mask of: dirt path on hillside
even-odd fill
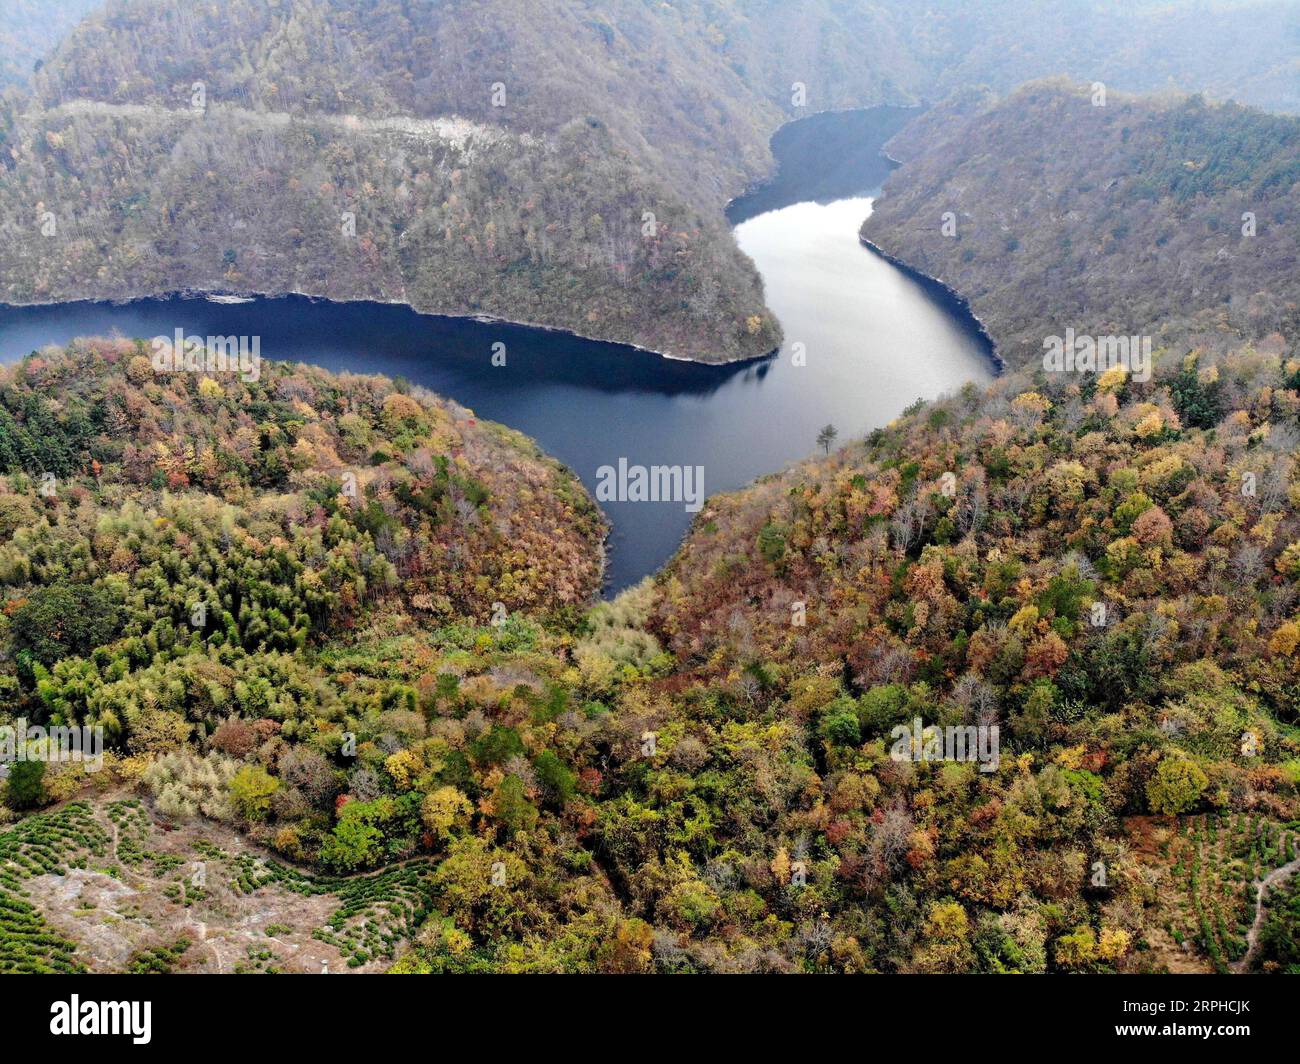
[[[1258,948],[1258,936],[1264,920],[1266,911],[1265,902],[1268,894],[1274,887],[1288,878],[1300,869],[1300,857],[1274,870],[1257,883],[1254,920],[1247,934],[1247,950],[1242,959],[1232,965],[1233,970],[1240,973],[1248,972],[1253,964]]]
[[[376,117],[364,115],[259,111],[224,103],[213,103],[210,108],[212,114],[236,119],[266,128],[286,128],[294,123],[332,127],[348,132],[366,134],[396,134],[416,139],[427,144],[442,142],[464,151],[471,143],[492,144],[507,140],[515,140],[525,145],[537,144],[538,138],[531,134],[514,132],[454,115],[425,118],[397,115]],[[113,118],[202,120],[209,111],[186,108],[167,108],[142,104],[119,104],[87,99],[73,99],[46,110],[24,114],[23,119],[38,119],[43,115],[88,115]]]

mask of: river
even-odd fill
[[[326,302],[293,295],[232,304],[175,296],[119,304],[80,302],[38,307],[0,306],[0,361],[12,361],[42,347],[89,335],[157,336],[183,329],[186,334],[259,336],[262,357],[301,360],[333,369],[403,376],[529,435],[576,472],[595,494],[598,468],[620,464],[702,466],[705,493],[732,490],[816,451],[817,433],[827,423],[837,427],[841,443],[890,421],[915,400],[953,392],[969,381],[986,382],[995,372],[986,339],[962,309],[860,245],[856,234],[888,169],[879,148],[907,115],[894,108],[816,116],[786,127],[772,140],[780,170],[772,182],[728,207],[738,241],[763,274],[768,304],[784,326],[783,350],[763,361],[723,367],[676,361],[634,349],[523,326],[418,314],[400,305]],[[693,516],[681,502],[602,502],[612,524],[607,589],[614,593],[659,568],[673,554]],[[506,344],[506,366],[493,366],[493,344]]]

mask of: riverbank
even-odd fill
[[[594,495],[601,467],[633,466],[702,469],[705,496],[735,490],[816,452],[819,431],[832,423],[843,441],[886,424],[918,399],[933,399],[991,378],[990,361],[969,319],[895,266],[861,248],[856,235],[871,202],[861,195],[825,203],[809,200],[753,217],[735,228],[735,239],[763,276],[767,301],[784,323],[786,340],[777,352],[746,360],[706,363],[493,317],[423,314],[400,302],[335,301],[301,294],[217,303],[210,295],[243,297],[237,289],[132,301],[0,306],[0,360],[16,360],[48,344],[65,344],[78,336],[115,335],[146,338],[175,333],[259,337],[262,359],[306,362],[339,372],[377,373],[427,388],[486,418],[523,432],[572,470]],[[693,517],[682,502],[614,499],[601,503],[610,523],[606,592],[613,595],[658,570],[675,553]],[[787,180],[814,179],[821,169],[818,153],[780,159]],[[882,131],[858,152],[878,157],[858,180],[865,183],[885,165],[878,159]],[[842,119],[859,129],[865,119],[855,114]]]
[[[970,319],[987,345],[989,355],[999,375],[1009,367],[999,351],[997,343],[985,324],[974,311],[968,299],[949,284],[910,265],[905,261],[891,254],[859,232],[859,243],[903,273],[919,283],[938,297],[950,302],[956,310]]]

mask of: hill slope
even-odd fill
[[[0,90],[9,85],[25,83],[66,32],[96,6],[100,0],[8,0],[0,11]]]
[[[709,503],[684,547],[659,580],[661,595],[647,625],[676,656],[678,696],[704,717],[740,718],[793,740],[808,757],[760,832],[746,824],[714,840],[748,855],[747,876],[766,854],[777,885],[796,856],[804,861],[808,885],[782,898],[808,949],[826,962],[931,971],[1159,969],[1167,920],[1219,965],[1243,955],[1248,909],[1223,900],[1228,931],[1202,935],[1190,913],[1165,913],[1158,900],[1182,889],[1187,864],[1145,855],[1132,818],[1141,814],[1249,812],[1285,824],[1298,812],[1300,710],[1296,650],[1300,529],[1295,472],[1300,363],[1243,349],[1212,368],[1192,361],[1143,386],[1116,374],[1064,382],[1012,372],[993,386],[921,409],[863,441]],[[998,726],[1001,757],[995,771],[983,771],[974,754],[928,763],[897,757],[897,730]],[[1260,850],[1261,873],[1290,859],[1272,842]],[[1248,877],[1235,867],[1223,873],[1245,893]]]
[[[0,100],[0,231],[13,251],[0,278],[0,298],[13,302],[138,295],[188,288],[401,300],[428,312],[492,315],[550,325],[706,361],[762,356],[780,341],[752,264],[737,250],[720,213],[725,202],[771,170],[768,137],[781,122],[817,110],[918,101],[970,83],[1010,84],[1034,73],[1065,71],[1142,89],[1176,81],[1281,107],[1294,106],[1294,9],[1276,2],[1201,6],[1193,18],[1165,5],[1003,2],[993,5],[944,0],[919,19],[912,3],[821,0],[798,9],[705,0],[649,6],[638,2],[425,0],[241,0],[198,6],[170,0],[115,0],[77,26],[33,80],[30,93]],[[1226,34],[1243,18],[1253,27],[1240,49],[1221,48]]]
[[[573,607],[593,585],[599,527],[568,479],[500,431],[375,381],[274,366],[250,389],[221,379],[152,380],[127,342],[32,358],[5,378],[0,457],[11,471],[0,499],[0,683],[9,712],[35,722],[103,725],[110,750],[103,772],[87,780],[74,765],[11,772],[4,801],[19,813],[85,790],[139,789],[151,817],[201,840],[200,816],[231,824],[278,855],[270,864],[224,858],[211,872],[278,907],[282,890],[347,894],[346,876],[415,863],[410,880],[389,884],[420,916],[371,943],[336,929],[358,966],[382,955],[403,971],[1134,971],[1179,963],[1170,935],[1196,936],[1199,966],[1228,965],[1244,954],[1245,901],[1216,901],[1211,881],[1245,894],[1249,869],[1281,866],[1300,804],[1300,500],[1295,481],[1300,361],[1244,348],[1211,365],[1190,359],[1143,385],[1118,374],[1065,381],[1018,373],[909,414],[866,440],[709,502],[680,553],[657,580],[582,614]],[[63,890],[28,891],[29,863],[8,889],[39,912],[0,929],[29,965],[114,964],[120,940],[68,938]],[[970,746],[912,760],[896,729],[972,729]],[[160,903],[153,915],[158,947],[171,944],[182,914]],[[338,464],[361,471],[363,506],[339,491]],[[53,498],[17,468],[63,470]],[[175,872],[165,853],[134,869],[160,883]],[[49,851],[77,867],[81,851],[62,835]],[[75,878],[110,908],[101,878]],[[487,479],[504,460],[523,465],[505,481]],[[72,398],[57,407],[40,400],[58,385]],[[23,835],[0,838],[0,857],[23,844]],[[128,444],[123,418],[153,447]],[[196,599],[214,607],[194,625]]]
[[[862,231],[865,237],[923,272],[939,277],[965,296],[1002,345],[1002,354],[1014,365],[1042,358],[1044,338],[1072,328],[1081,335],[1154,334],[1156,346],[1231,346],[1237,337],[1259,339],[1292,325],[1300,292],[1300,120],[1189,98],[1149,99],[1110,95],[1105,106],[1092,106],[1090,90],[1057,81],[1027,86],[1000,102],[969,93],[928,114],[891,141],[888,149],[902,159]]]

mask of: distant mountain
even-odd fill
[[[0,8],[0,87],[26,82],[35,68],[65,33],[102,0],[6,0]]]
[[[1094,106],[1091,87],[1053,81],[1027,86],[1002,101],[968,92],[929,113],[891,141],[887,148],[905,164],[890,177],[862,234],[889,253],[943,280],[967,297],[1014,365],[1042,357],[1044,339],[1071,327],[1081,334],[1149,334],[1179,357],[1192,345],[1224,350],[1241,338],[1258,340],[1283,330],[1290,336],[1300,319],[1300,120],[1192,97],[1135,98],[1109,93],[1104,106]]]
[[[963,87],[983,84],[1003,93],[1029,80],[1058,75],[1105,82],[1110,87],[1132,92],[1193,91],[1277,111],[1300,111],[1300,6],[1292,0],[1009,0],[937,0],[920,12],[913,3],[910,18],[901,18],[906,44],[924,63],[933,76],[932,100]]]
[[[710,826],[716,862],[743,870],[742,888],[714,888],[729,919],[745,886],[800,929],[765,956],[727,957],[735,965],[862,971],[1221,971],[1243,958],[1255,903],[1245,884],[1296,857],[1300,841],[1288,828],[1300,807],[1297,713],[1300,529],[1295,480],[1300,361],[1244,346],[1215,360],[1190,357],[1143,384],[1122,373],[1051,376],[1014,369],[992,385],[917,408],[865,439],[708,501],[681,550],[659,576],[647,627],[673,656],[676,671],[665,693],[709,755],[691,775],[646,770],[635,813],[643,826],[688,808]],[[727,787],[728,735],[762,733],[774,753],[753,793]],[[1279,902],[1264,970],[1296,963],[1295,922]],[[618,871],[633,898],[654,897],[661,869],[639,853]],[[679,739],[680,717],[650,698],[643,728]],[[981,727],[1001,745],[998,767],[975,765]],[[728,940],[753,944],[761,932],[743,920]],[[946,742],[955,732],[968,738],[964,760]],[[698,962],[708,947],[681,947]]]
[[[705,360],[746,358],[773,350],[781,337],[753,266],[736,247],[720,213],[724,203],[771,172],[768,137],[785,120],[822,110],[932,100],[955,88],[988,82],[1001,90],[1039,73],[1067,73],[1137,90],[1178,84],[1281,109],[1300,107],[1293,46],[1300,31],[1295,5],[1268,0],[1171,8],[1162,4],[938,0],[921,13],[910,0],[815,0],[798,6],[699,0],[649,5],[633,0],[447,0],[235,0],[198,6],[173,0],[113,0],[74,29],[32,80],[30,97],[12,91],[0,104],[0,225],[11,248],[0,274],[0,299],[17,302],[137,295],[182,287],[399,300],[426,311],[494,315],[549,325]]]

